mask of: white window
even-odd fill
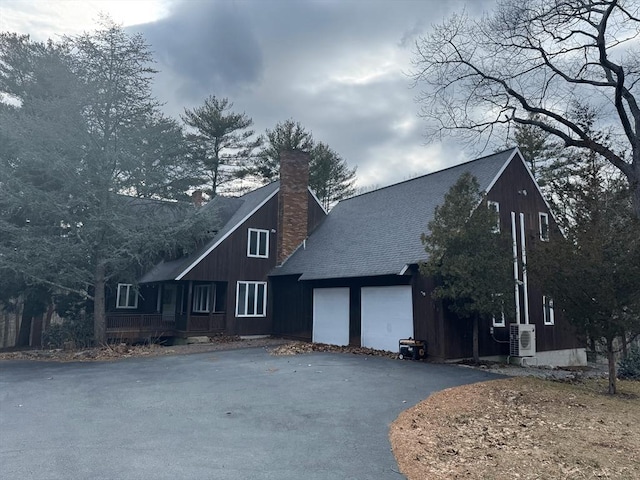
[[[266,307],[267,301],[266,292],[267,286],[266,282],[237,282],[236,310],[236,317],[262,317],[266,316]]]
[[[117,293],[116,308],[121,309],[133,309],[137,308],[138,302],[138,297],[137,292],[132,284],[123,284],[119,283],[117,289]]]
[[[499,203],[494,201],[487,201],[487,206],[488,208],[496,213],[496,224],[493,228],[492,231],[495,233],[500,233],[500,221],[499,214],[500,210],[499,207]]]
[[[544,325],[554,325],[555,318],[554,317],[554,303],[552,298],[548,296],[543,296],[543,313]]]
[[[493,327],[504,327],[506,326],[506,322],[503,303],[503,300],[500,314],[497,318],[495,315],[492,318],[492,323]],[[493,294],[498,297],[502,297],[502,294]]]
[[[543,241],[549,241],[549,218],[547,213],[539,212],[539,229],[540,239]]]
[[[193,290],[192,311],[195,313],[210,313],[211,295],[211,285],[195,285]]]
[[[269,254],[269,231],[249,228],[248,233],[247,255],[251,257],[268,258]]]

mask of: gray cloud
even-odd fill
[[[253,118],[258,131],[273,127],[276,122],[291,118],[299,121],[320,140],[330,145],[352,165],[357,165],[361,184],[386,184],[452,164],[463,159],[453,144],[425,147],[423,135],[425,125],[417,116],[418,108],[413,99],[417,92],[409,88],[411,83],[405,72],[409,72],[412,48],[417,38],[452,12],[466,8],[468,15],[476,15],[485,7],[490,7],[494,0],[420,1],[320,1],[249,0],[240,2],[183,1],[174,5],[171,14],[163,20],[129,28],[143,33],[154,51],[161,71],[157,78],[156,92],[169,114],[177,115],[186,107],[198,106],[208,94],[230,97],[238,111],[244,111]]]
[[[180,77],[182,81],[182,89],[177,93],[182,97],[196,99],[207,95],[210,91],[223,90],[232,92],[260,81],[263,68],[262,52],[258,41],[241,9],[231,3],[185,2],[169,17],[153,23],[133,27],[129,29],[141,32],[152,46],[157,60],[163,68],[172,74]]]

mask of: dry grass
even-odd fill
[[[575,385],[526,377],[494,381],[444,390],[402,413],[391,426],[390,437],[393,450],[401,470],[410,479],[448,480],[453,479],[519,480],[538,479],[640,479],[640,382],[619,382],[620,395],[606,396],[606,380],[588,380]]]

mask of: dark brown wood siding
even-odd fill
[[[186,275],[182,280],[189,281],[227,281],[226,304],[226,331],[230,334],[246,335],[257,334],[271,334],[274,330],[271,313],[272,305],[271,297],[274,293],[274,288],[267,284],[267,315],[263,317],[236,317],[236,306],[237,285],[239,281],[247,281],[266,282],[268,273],[276,266],[277,234],[278,196],[277,194],[247,219],[230,235]],[[269,258],[247,257],[248,228],[269,230]],[[325,216],[324,212],[309,192],[308,197],[309,204],[307,221],[309,227],[315,228]]]
[[[445,335],[443,320],[443,310],[441,302],[433,300],[432,293],[435,285],[433,279],[420,275],[417,266],[412,266],[413,311],[414,317],[414,331],[416,339],[426,341],[427,347],[427,355],[435,359],[444,360],[446,350],[445,341],[449,339]]]
[[[515,158],[507,167],[488,193],[487,199],[500,203],[500,215],[501,227],[511,233],[511,212],[515,212],[518,227],[517,248],[520,254],[522,246],[519,229],[520,213],[524,214],[526,252],[531,252],[535,245],[540,243],[539,224],[539,213],[549,214],[550,241],[560,238],[562,234],[532,179],[522,162]],[[528,301],[529,323],[536,325],[536,341],[538,350],[543,351],[583,347],[578,339],[574,330],[562,316],[558,305],[555,306],[555,326],[544,326],[542,297],[544,286],[536,285],[528,278]],[[490,325],[482,325],[480,339],[481,344],[488,355],[499,354],[508,354],[508,345],[495,343],[489,332]],[[500,340],[508,340],[508,326],[494,328],[494,336]],[[523,309],[524,297],[521,291],[521,310]],[[522,262],[520,261],[520,278],[522,278]]]
[[[273,335],[311,341],[312,335],[312,290],[309,282],[298,282],[299,275],[271,277],[269,283],[271,294],[270,308],[273,321]]]

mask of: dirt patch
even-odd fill
[[[394,454],[402,471],[410,480],[427,478],[431,480],[470,479],[503,480],[600,479],[640,479],[640,382],[619,382],[620,396],[606,396],[606,379],[592,379],[570,384],[527,377],[493,381],[450,389],[436,393],[414,407],[402,413],[391,426],[390,438]]]
[[[386,351],[362,347],[344,346],[338,346],[319,343],[295,342],[290,342],[276,347],[270,350],[270,354],[281,356],[302,354],[318,352],[347,353],[371,356],[378,356],[392,358],[397,358],[398,354]]]
[[[199,343],[195,344],[166,346],[158,344],[136,345],[118,344],[79,350],[31,350],[0,353],[0,360],[28,360],[70,362],[106,361],[137,357],[192,354],[215,351],[257,347],[273,347],[283,344],[284,340],[277,338],[260,338],[244,339],[234,336],[214,336],[209,343]]]

